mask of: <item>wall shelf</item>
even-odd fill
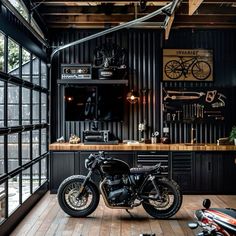
[[[79,80],[71,79],[58,79],[57,82],[59,84],[83,84],[90,85],[107,84],[112,84],[116,85],[119,84],[123,84],[127,86],[128,86],[128,80],[108,80],[110,79],[105,80],[101,80],[97,79],[98,80],[88,79],[77,79]]]

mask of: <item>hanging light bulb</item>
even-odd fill
[[[138,94],[132,90],[127,94],[127,95],[126,99],[132,104],[136,104],[134,103],[138,102],[139,98]]]

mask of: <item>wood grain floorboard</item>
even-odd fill
[[[133,209],[130,216],[125,210],[117,209],[111,209],[106,207],[101,197],[101,199],[97,209],[89,217],[83,218],[73,218],[64,213],[60,208],[57,201],[56,195],[47,193],[35,206],[16,228],[12,233],[11,236],[29,236],[33,235],[40,236],[118,236],[138,236],[145,233],[148,234],[155,233],[156,236],[193,236],[196,231],[194,232],[187,227],[187,223],[193,220],[193,215],[194,211],[202,207],[202,201],[206,198],[210,198],[212,202],[212,207],[227,207],[236,208],[236,195],[185,195],[183,198],[183,205],[177,214],[170,219],[166,220],[158,220],[154,219],[147,214],[141,206]]]

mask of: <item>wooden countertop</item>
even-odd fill
[[[178,144],[146,144],[142,143],[136,144],[121,144],[123,143],[116,145],[86,145],[82,143],[77,144],[61,143],[54,143],[49,145],[49,150],[52,151],[65,151],[94,150],[115,151],[133,151],[137,150],[142,151],[192,151],[236,151],[236,146],[232,145],[226,145],[206,144],[202,144],[187,145],[182,143]]]

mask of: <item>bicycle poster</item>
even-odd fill
[[[163,81],[213,81],[213,50],[197,49],[163,49]]]

